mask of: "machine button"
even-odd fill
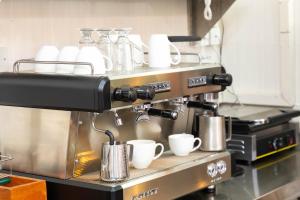
[[[132,102],[136,101],[137,99],[137,93],[135,89],[133,88],[116,88],[113,93],[112,96],[112,100],[115,101]]]
[[[232,83],[232,75],[228,74],[222,74],[220,75],[214,75],[212,79],[213,83],[213,84],[217,85],[226,86],[230,86]]]
[[[218,173],[217,165],[213,163],[212,163],[208,165],[207,168],[207,172],[210,177],[214,178]]]
[[[216,163],[218,171],[221,175],[225,173],[227,169],[226,162],[222,160],[221,160]]]

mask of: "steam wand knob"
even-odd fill
[[[136,90],[137,96],[138,99],[147,100],[152,100],[155,96],[155,90],[150,86],[141,86],[139,87],[135,87],[134,89]]]
[[[136,101],[137,99],[137,91],[133,88],[116,88],[113,92],[112,96],[112,100],[115,101],[132,102]]]

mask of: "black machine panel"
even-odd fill
[[[35,108],[39,108],[76,111],[102,112],[105,110],[110,109],[111,105],[110,90],[110,82],[108,78],[104,77],[71,76],[61,75],[40,74],[18,73],[7,73],[0,73],[0,105],[15,106]]]
[[[223,107],[223,113],[226,109],[231,108],[229,115],[232,116],[232,140],[227,143],[227,148],[239,152],[237,159],[251,162],[294,147],[297,146],[298,124],[290,122],[291,119],[300,115],[300,111],[284,108],[269,107],[244,105],[243,106]]]
[[[249,132],[254,132],[268,128],[273,127],[273,126],[285,123],[291,120],[292,118],[300,116],[300,111],[296,110],[290,110],[278,109],[278,114],[264,118],[253,120],[242,119],[234,117],[232,119],[232,128],[234,133],[237,134],[249,134]]]
[[[232,133],[232,139],[227,144],[228,149],[230,149],[238,153],[237,155],[237,159],[251,162],[280,152],[297,146],[298,124],[291,123],[287,122],[279,125],[277,125],[253,132],[249,132],[248,134],[240,134]]]
[[[268,154],[269,153],[283,149],[287,147],[289,147],[296,144],[296,139],[295,130],[291,128],[288,129],[277,135],[258,140],[257,143],[256,148],[257,146],[257,157],[260,158],[260,157]]]

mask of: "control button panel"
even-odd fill
[[[194,87],[202,86],[207,85],[207,76],[200,76],[198,77],[194,77],[188,78],[188,86],[189,88]]]
[[[210,163],[207,167],[207,173],[210,177],[214,178],[218,173],[217,165],[214,163]]]
[[[221,175],[225,173],[227,169],[226,162],[222,160],[221,160],[216,163],[218,172],[221,174]]]
[[[220,160],[215,163],[211,163],[207,165],[207,174],[212,178],[216,177],[219,173],[219,175],[223,175],[227,170],[227,166],[225,161],[224,160]]]
[[[257,157],[259,157],[275,151],[281,150],[281,149],[295,146],[296,142],[297,144],[296,137],[297,132],[294,130],[296,129],[290,129],[288,128],[283,132],[273,136],[260,139],[259,139],[255,142],[257,143],[256,146]]]
[[[269,141],[269,145],[271,142],[272,146],[271,144],[270,149],[277,150],[293,144],[293,138],[288,135],[286,137],[282,137],[274,138],[274,139]]]
[[[145,86],[151,86],[155,91],[155,93],[166,92],[171,90],[171,85],[170,81],[163,81],[161,82],[157,82],[148,84]]]

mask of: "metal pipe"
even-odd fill
[[[92,63],[86,62],[78,62],[60,61],[39,61],[32,59],[20,59],[22,60],[17,60],[13,65],[13,72],[19,72],[19,68],[20,64],[54,64],[61,65],[59,64],[72,65],[83,65],[90,66],[91,70],[91,75],[95,74],[94,73],[94,67]]]
[[[115,143],[115,139],[113,133],[108,130],[101,129],[97,128],[95,124],[96,118],[99,114],[98,113],[94,113],[92,119],[92,125],[93,129],[97,131],[97,132],[101,132],[105,134],[109,137],[109,143],[110,145],[114,145]]]

